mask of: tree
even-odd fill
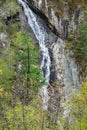
[[[72,129],[78,130],[76,129],[82,130],[86,130],[87,128],[87,118],[86,120],[87,116],[87,80],[85,80],[82,85],[81,89],[76,91],[77,93],[77,94],[74,92],[71,97],[72,98],[68,100],[66,104],[67,104],[68,108],[70,111],[67,117],[68,118],[68,122],[69,123],[66,123],[67,121],[66,119],[65,121],[65,124],[67,124],[68,127],[69,125],[68,130],[74,130]],[[65,130],[67,130],[67,127],[65,127]]]

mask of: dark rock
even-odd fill
[[[49,47],[49,52],[51,61],[51,65],[50,70],[51,70],[50,73],[51,71],[50,78],[50,84],[55,83],[53,82],[57,80],[56,79],[55,66],[55,62],[53,58],[53,53],[51,49]]]
[[[19,12],[17,12],[17,13],[11,16],[8,16],[5,21],[6,26],[7,25],[17,21],[20,21],[19,16]]]

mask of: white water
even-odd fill
[[[19,4],[21,4],[23,6],[24,10],[24,12],[28,20],[28,22],[29,26],[30,26],[39,42],[41,54],[42,56],[42,61],[41,66],[42,72],[46,80],[46,83],[49,84],[50,74],[50,64],[51,64],[48,48],[47,49],[46,45],[48,42],[49,36],[43,24],[43,23],[39,17],[38,19],[38,16],[32,12],[32,10],[27,6],[29,5],[25,4],[27,3],[21,0],[18,0]],[[41,92],[42,99],[43,103],[43,109],[44,109],[46,110],[48,106],[48,101],[49,97],[48,94],[47,85],[46,85],[42,87]]]
[[[68,99],[69,97],[69,96],[72,92],[76,86],[79,86],[78,73],[77,66],[74,59],[73,58],[70,53],[72,53],[68,50],[65,50],[65,45],[63,41],[59,38],[58,37],[57,43],[52,44],[54,45],[53,52],[53,56],[55,60],[57,77],[57,81],[58,81],[65,85],[64,90],[63,97],[65,93],[65,97],[63,98]],[[26,2],[22,1],[23,0],[18,0],[19,3],[23,6],[24,10],[24,12],[28,20],[28,23],[30,27],[31,27],[39,42],[40,48],[41,53],[42,57],[41,67],[42,71],[43,74],[46,79],[47,84],[49,84],[50,76],[50,67],[51,63],[48,48],[45,46],[48,44],[49,40],[49,34],[48,34],[43,22],[37,15],[33,13],[31,9],[27,6]],[[49,98],[48,94],[47,85],[45,86],[43,86],[40,92],[42,97],[43,107],[44,110],[47,110],[48,106],[48,102]],[[62,23],[61,18],[57,23],[57,18],[53,15],[55,15],[52,9],[52,21],[60,33],[62,33],[63,28],[62,27]],[[67,109],[65,105],[64,115],[66,118],[68,114],[68,107]],[[59,121],[60,129],[60,130],[64,130],[60,122]],[[71,24],[71,27],[75,29],[75,26]],[[40,3],[38,4],[41,4],[41,0],[39,0]],[[62,90],[63,92],[63,87]],[[56,23],[55,21],[56,19]]]

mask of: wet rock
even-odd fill
[[[48,85],[43,93],[43,100],[46,99],[45,94],[47,94],[49,91],[49,96],[50,98],[48,102],[48,96],[44,103],[48,105],[48,109],[52,112],[56,111],[58,108],[60,112],[61,111],[60,106],[60,104],[64,102],[70,95],[75,88],[80,85],[79,84],[78,67],[71,53],[71,51],[65,49],[66,45],[65,41],[68,37],[71,31],[71,28],[74,32],[75,31],[77,26],[75,22],[74,23],[75,15],[74,13],[73,16],[71,19],[64,17],[68,15],[67,8],[63,16],[56,16],[54,9],[51,9],[50,14],[51,17],[47,16],[44,11],[43,13],[44,7],[43,10],[39,8],[43,7],[42,6],[42,0],[37,1],[37,2],[34,0],[35,3],[30,5],[30,3],[28,3],[28,6],[23,6],[26,7],[28,9],[29,7],[28,14],[24,8],[20,14],[23,16],[21,17],[22,25],[28,28],[28,32],[30,27],[28,26],[30,25],[37,39],[38,39],[41,50],[42,59],[41,68],[43,72],[43,74],[47,81]],[[43,6],[48,6],[43,3]],[[26,14],[27,20],[25,17]],[[25,12],[25,16],[24,14],[23,12]],[[48,76],[47,74],[48,72]]]

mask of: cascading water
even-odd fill
[[[78,68],[75,62],[74,55],[73,57],[72,52],[67,49],[65,49],[66,47],[65,42],[60,38],[59,37],[55,43],[52,39],[51,41],[49,40],[53,38],[52,37],[50,32],[47,28],[45,23],[44,25],[44,21],[39,17],[39,14],[34,13],[29,7],[27,4],[26,0],[18,0],[18,3],[21,4],[24,10],[24,13],[26,16],[27,17],[29,26],[30,26],[39,42],[41,55],[42,55],[42,59],[41,66],[42,72],[46,80],[47,85],[46,85],[42,87],[40,92],[42,97],[42,101],[43,109],[46,110],[47,110],[48,106],[48,102],[49,99],[50,104],[52,103],[52,107],[51,111],[54,109],[52,108],[56,108],[55,105],[55,101],[57,105],[58,103],[58,97],[56,102],[55,98],[58,96],[58,90],[55,94],[55,92],[51,93],[50,100],[48,95],[48,91],[47,87],[49,83],[50,79],[50,74],[52,71],[55,72],[56,76],[56,78],[55,78],[57,82],[58,87],[60,87],[61,96],[59,102],[60,100],[60,105],[62,102],[63,104],[65,100],[69,99],[70,94],[75,90],[75,88],[79,86],[78,72]],[[62,20],[60,17],[58,21],[57,20],[57,16],[56,18],[55,14],[53,10],[51,10],[52,14],[52,24],[55,25],[56,28],[61,35],[63,30]],[[52,43],[49,48],[51,49],[52,53],[53,62],[52,60],[51,62],[49,51],[47,47],[47,45],[50,43]],[[64,112],[63,114],[66,118],[68,115],[68,111],[69,111],[65,104]],[[59,121],[60,126],[60,130],[63,130],[63,127],[62,127],[60,122]],[[75,25],[74,28],[71,23],[70,28],[72,27],[73,31],[75,29]],[[41,5],[42,1],[43,0],[39,0],[39,5]],[[52,100],[51,96],[53,96],[54,100],[50,102],[51,99]],[[50,71],[50,67],[52,70],[52,64],[53,66],[53,70]],[[36,6],[38,2],[35,0],[33,1],[36,2]],[[54,89],[53,87],[54,91],[55,91],[55,86]],[[53,105],[54,103],[54,107]],[[51,105],[50,106],[51,109]],[[70,29],[69,30],[70,32]]]
[[[49,44],[50,40],[52,37],[47,29],[46,25],[45,25],[43,20],[31,10],[27,4],[26,0],[18,0],[19,4],[21,4],[24,10],[24,12],[28,20],[28,23],[31,28],[36,36],[37,40],[38,39],[40,47],[40,51],[42,56],[42,60],[41,65],[42,72],[46,80],[47,84],[47,85],[42,87],[41,92],[42,99],[43,103],[43,108],[46,109],[47,109],[49,96],[48,95],[47,87],[49,83],[50,77],[50,70],[51,62],[49,52],[47,46]],[[70,53],[72,53],[69,50],[65,49],[65,46],[64,41],[59,38],[58,38],[57,42],[52,44],[52,48],[50,44],[50,47],[53,52],[53,56],[55,63],[55,70],[54,70],[57,76],[57,81],[59,86],[61,83],[61,86],[65,87],[65,91],[63,95],[65,95],[66,100],[72,92],[76,86],[79,86],[78,73],[77,64],[76,66],[75,59],[73,59]],[[61,19],[60,18],[60,22],[57,23],[59,25],[57,25],[60,32],[60,34],[62,29]],[[52,18],[54,22],[56,18],[56,22],[57,22],[57,19],[52,9]],[[52,40],[51,42],[53,42]]]
[[[24,12],[28,20],[28,23],[31,28],[36,36],[37,40],[38,39],[40,47],[40,51],[42,56],[42,61],[41,66],[42,72],[46,80],[46,83],[49,84],[50,74],[50,64],[51,64],[48,48],[45,46],[48,44],[49,40],[49,34],[48,34],[46,29],[43,24],[43,22],[37,15],[32,12],[32,11],[28,6],[26,2],[27,1],[22,0],[18,0],[19,4],[21,4],[24,10]],[[42,99],[43,105],[43,109],[44,109],[46,110],[48,106],[48,99],[49,99],[47,87],[49,85],[46,85],[42,87],[41,92]]]

